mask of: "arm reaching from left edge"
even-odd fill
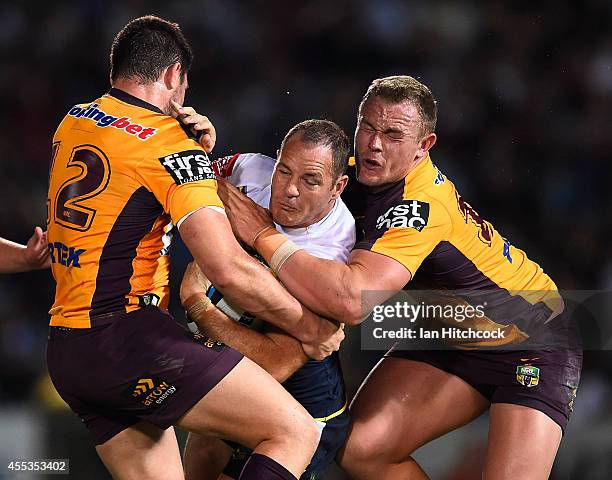
[[[361,322],[375,304],[385,301],[396,291],[401,289],[411,280],[412,274],[401,263],[384,255],[364,250],[354,250],[350,256],[348,264],[318,258],[302,250],[286,249],[288,240],[272,226],[267,212],[224,180],[219,180],[218,193],[225,206],[225,210],[234,232],[242,241],[255,248],[275,271],[278,277],[289,291],[308,308],[326,317],[333,318],[348,325],[355,325]],[[371,291],[373,296],[364,303],[361,292]],[[274,254],[283,250],[287,252],[275,261]]]
[[[274,328],[264,333],[260,333],[234,321],[213,305],[205,294],[209,282],[196,264],[192,262],[187,266],[181,285],[180,292],[181,302],[188,312],[190,318],[196,321],[203,333],[224,343],[239,351],[258,364],[274,377],[277,381],[282,382],[288,378],[309,360],[298,340]]]
[[[51,264],[51,261],[48,249],[47,232],[42,230],[40,227],[35,227],[34,232],[25,246],[2,238],[0,238],[0,273],[12,273],[23,272],[31,270],[49,268]]]

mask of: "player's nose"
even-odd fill
[[[382,149],[382,143],[379,132],[373,132],[370,137],[368,143],[368,148],[372,151],[381,151]]]
[[[293,181],[288,181],[285,188],[285,193],[287,197],[295,197],[299,196],[299,190],[295,182]]]

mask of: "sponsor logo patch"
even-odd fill
[[[571,398],[568,404],[568,409],[569,407],[570,412],[573,412],[574,402],[576,398],[577,394],[577,387],[573,387],[575,388],[571,388],[571,393],[570,391]]]
[[[139,301],[139,306],[142,307],[155,306],[159,306],[161,300],[159,296],[155,294],[151,293],[146,294],[138,297]]]
[[[240,155],[239,153],[229,156],[222,157],[217,159],[212,162],[212,167],[216,175],[223,177],[227,177],[232,175],[234,165]]]
[[[518,365],[516,371],[516,378],[519,383],[524,386],[529,387],[533,387],[538,385],[539,381],[540,373],[540,369],[537,367],[529,365]]]
[[[153,408],[157,408],[176,392],[177,388],[162,379],[158,376],[145,373],[142,377],[137,380],[129,389],[124,392],[125,396],[129,398],[134,399],[144,406]]]
[[[376,224],[376,228],[386,230],[392,227],[399,228],[413,228],[419,232],[427,225],[430,207],[428,203],[415,200],[404,200],[401,203],[390,208],[382,215],[378,217]]]
[[[436,167],[437,174],[434,180],[434,185],[439,185],[445,182],[445,177],[440,170]]]
[[[199,331],[192,335],[193,340],[194,340],[198,343],[203,346],[211,349],[216,352],[220,352],[224,348],[225,344],[213,338],[204,335]]]
[[[216,180],[216,177],[208,157],[203,150],[186,150],[158,158],[160,162],[172,177],[177,185],[204,180]]]
[[[61,242],[54,242],[52,243],[48,243],[48,249],[51,261],[54,265],[56,263],[66,267],[81,268],[80,262],[80,256],[87,251],[84,249],[77,249],[66,245]]]
[[[484,243],[491,247],[493,231],[491,226],[488,222],[481,218],[479,214],[456,192],[455,192],[458,208],[466,223],[470,220],[475,224],[478,229],[478,238]]]
[[[83,118],[88,119],[95,123],[97,127],[101,128],[112,127],[123,131],[128,134],[136,137],[141,140],[146,140],[156,133],[157,129],[145,126],[132,122],[129,117],[118,117],[107,114],[98,108],[98,104],[94,103],[84,108],[76,105],[69,110],[68,115],[78,118]]]
[[[511,244],[510,243],[506,238],[503,238],[503,256],[507,259],[509,263],[513,263],[513,260],[511,256],[510,249]]]

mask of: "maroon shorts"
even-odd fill
[[[506,403],[526,406],[543,412],[558,424],[564,432],[572,410],[580,378],[582,365],[582,350],[531,350],[501,351],[419,350],[391,350],[386,355],[387,357],[402,358],[423,362],[461,378],[478,391],[492,403]]]
[[[78,414],[95,439],[96,444],[102,444],[121,431],[142,420],[147,421],[164,430],[174,424],[233,369],[244,355],[220,343],[211,340],[198,342],[166,312],[154,307],[147,307],[130,313],[114,315],[108,324],[87,329],[50,328],[47,356],[49,373],[58,392],[74,412]]]

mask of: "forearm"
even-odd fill
[[[243,260],[235,257],[231,267],[234,273],[231,281],[224,285],[215,285],[230,302],[237,304],[253,315],[279,328],[303,342],[308,343],[325,336],[321,332],[323,325],[323,321],[297,301],[261,264],[245,254],[247,258]]]
[[[258,317],[280,328],[305,343],[314,342],[330,334],[328,325],[301,305],[262,265],[247,254],[235,240],[226,217],[210,209],[204,208],[194,213],[184,221],[181,227],[181,235],[203,273],[228,299]]]
[[[261,235],[253,244],[256,249],[274,270],[287,289],[305,305],[322,315],[347,324],[353,325],[359,322],[363,315],[361,303],[361,291],[367,284],[363,282],[367,277],[360,264],[346,264],[316,257],[303,250],[294,251],[296,247],[282,234],[271,230]]]
[[[269,228],[268,231],[257,235],[253,243],[255,248],[268,263],[289,291],[301,302],[321,315],[349,325],[359,324],[370,312],[374,306],[385,301],[392,296],[393,292],[400,290],[411,280],[412,274],[403,264],[388,256],[362,249],[352,251],[347,264],[318,258],[297,247],[283,235],[275,230]]]
[[[277,381],[282,382],[288,378],[308,360],[298,340],[279,331],[273,331],[261,333],[235,322],[217,308],[213,308],[199,314],[194,318],[203,333],[224,343],[239,351],[270,373]]]
[[[1,238],[0,239],[0,273],[14,273],[26,271],[30,269],[26,256],[26,252],[27,246]]]
[[[354,267],[337,262],[318,258],[302,250],[292,255],[283,265],[277,275],[288,290],[306,306],[323,316],[336,319],[337,321],[351,325],[357,324],[363,316],[363,312],[361,295],[362,289],[358,276],[354,270]]]

